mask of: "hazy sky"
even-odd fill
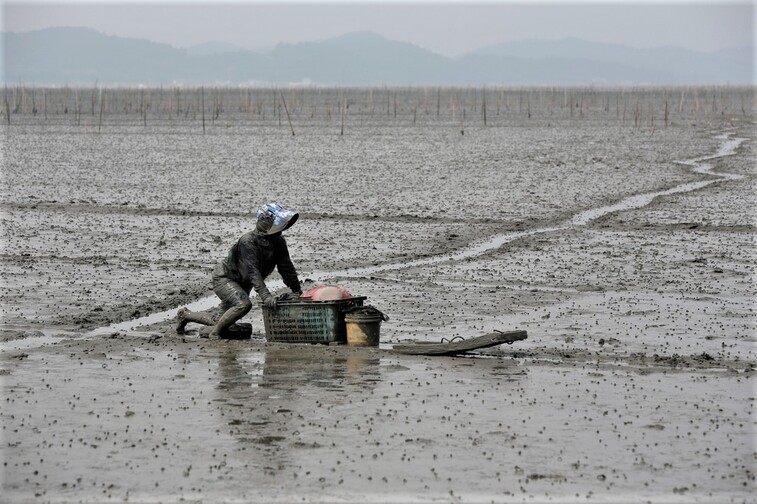
[[[73,3],[58,1],[44,3],[33,0],[15,1],[0,0],[2,4],[2,26],[5,31],[28,31],[54,26],[87,26],[110,35],[147,39],[180,47],[215,41],[228,42],[248,49],[267,48],[281,42],[296,42],[320,40],[355,31],[370,30],[394,40],[409,42],[445,55],[458,55],[493,43],[534,38],[557,39],[570,36],[637,47],[672,45],[708,52],[727,47],[754,46],[755,0],[739,1],[682,2],[678,1],[625,3],[614,0],[602,0],[591,3],[580,3],[555,0],[549,3],[487,0],[483,2],[380,2],[356,1],[339,3],[271,1],[267,2],[233,1],[224,3],[163,1],[159,2],[112,1],[104,0]]]

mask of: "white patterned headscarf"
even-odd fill
[[[277,202],[271,202],[262,206],[257,210],[256,221],[264,226],[257,225],[259,230],[263,227],[267,227],[268,222],[270,222],[270,228],[264,234],[269,235],[281,232],[289,228],[297,221],[299,214],[286,208]]]

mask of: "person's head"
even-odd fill
[[[290,227],[297,221],[299,214],[282,206],[276,202],[271,202],[262,206],[257,210],[256,221],[256,230],[262,234],[267,235],[271,235],[282,232]]]

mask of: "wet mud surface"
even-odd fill
[[[205,135],[179,129],[114,127],[100,136],[69,127],[17,124],[3,132],[1,347],[3,496],[10,502],[124,501],[531,502],[749,502],[755,489],[755,203],[755,126],[747,118],[722,117],[652,130],[576,121],[475,129],[362,127],[342,136],[313,127],[292,138],[281,128],[246,131],[218,128]],[[190,323],[188,335],[176,335],[169,318],[174,309],[202,298],[213,304],[208,285],[211,265],[251,223],[251,208],[267,199],[280,199],[303,213],[300,222],[286,234],[300,276],[343,285],[392,317],[382,324],[380,349],[265,343],[259,310],[251,311],[252,341],[206,341]],[[458,358],[405,356],[391,353],[391,344],[411,340],[429,341],[515,329],[528,330],[528,340]],[[576,225],[575,216],[639,195],[707,181],[700,189],[657,196],[643,206],[610,212]],[[701,174],[684,162],[707,158],[712,170]],[[733,151],[718,156],[719,149],[736,138]]]
[[[49,347],[7,355],[5,383],[5,494],[20,500],[168,500],[259,500],[289,502],[302,499],[337,501],[496,500],[631,500],[666,497],[670,500],[745,500],[752,485],[751,435],[749,429],[750,373],[696,366],[682,369],[672,363],[597,361],[593,355],[576,355],[562,363],[530,358],[507,348],[495,358],[426,358],[396,355],[381,349],[233,342],[211,343],[192,338],[115,336],[98,341],[62,339]]]

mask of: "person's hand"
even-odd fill
[[[302,292],[288,292],[280,295],[275,298],[279,301],[290,301],[294,302],[299,301],[300,296]]]
[[[262,300],[264,306],[270,309],[275,310],[277,307],[277,299],[273,296],[269,294],[269,295]]]

